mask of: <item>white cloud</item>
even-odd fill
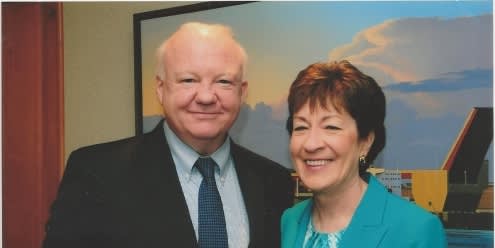
[[[383,85],[404,81],[417,81],[427,79],[443,73],[453,72],[480,68],[484,69],[493,67],[493,60],[492,15],[482,15],[484,16],[466,17],[451,19],[429,18],[412,18],[387,21],[362,31],[355,36],[351,43],[334,49],[329,54],[330,60],[347,59],[367,73],[371,75]]]
[[[481,69],[493,69],[493,60],[492,15],[482,15],[484,16],[465,17],[452,19],[430,18],[413,18],[394,20],[389,20],[360,32],[355,36],[351,43],[334,49],[329,54],[330,60],[347,59],[354,64],[364,72],[372,76],[383,86],[405,82],[418,82],[439,77],[444,78],[447,73]],[[387,91],[388,100],[400,100],[414,109],[417,114],[415,118],[438,118],[447,114],[464,115],[473,106],[492,106],[492,94],[491,89],[471,89],[466,89],[448,92],[416,92],[406,93]],[[445,82],[455,83],[455,80]],[[486,78],[491,82],[492,78]],[[466,85],[470,82],[468,78]]]

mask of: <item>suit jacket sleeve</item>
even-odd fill
[[[98,232],[98,228],[102,226],[96,221],[105,217],[98,206],[100,201],[97,177],[94,172],[85,160],[89,157],[85,155],[83,151],[79,150],[72,153],[69,157],[64,175],[60,185],[57,197],[52,206],[50,216],[45,228],[46,234],[43,247],[47,248],[66,247],[95,247],[92,243],[98,238],[93,234]],[[99,244],[104,245],[101,241]]]
[[[435,247],[436,248],[446,248],[447,246],[446,239],[446,235],[443,227],[440,221],[437,217],[433,215],[426,219],[424,225],[420,225],[424,228],[418,228],[417,232],[418,232],[416,237],[419,243],[416,247],[425,248]]]

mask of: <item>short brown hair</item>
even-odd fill
[[[291,86],[288,98],[289,116],[287,120],[286,127],[290,135],[292,135],[293,121],[293,114],[298,111],[308,102],[311,112],[318,106],[326,108],[328,103],[331,103],[339,112],[345,109],[356,122],[359,136],[360,139],[367,137],[373,131],[375,135],[375,139],[366,158],[368,163],[372,163],[378,154],[385,146],[385,130],[384,123],[386,107],[385,97],[381,88],[373,78],[363,73],[349,62],[345,60],[325,63],[315,63],[310,65],[299,73]]]

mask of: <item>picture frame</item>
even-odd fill
[[[387,115],[385,123],[387,130],[387,145],[372,165],[376,173],[386,175],[402,197],[419,201],[420,197],[412,198],[413,178],[422,173],[426,179],[433,171],[446,178],[443,166],[450,158],[465,124],[474,111],[492,112],[493,86],[493,12],[491,3],[482,1],[419,1],[403,2],[332,1],[307,3],[297,2],[206,2],[177,7],[134,14],[135,119],[136,125],[136,134],[140,135],[150,130],[161,117],[144,107],[149,100],[157,101],[152,85],[144,86],[144,82],[153,82],[154,49],[183,23],[189,21],[225,24],[232,27],[235,36],[247,51],[249,57],[247,76],[249,83],[248,99],[229,134],[235,142],[292,170],[292,162],[288,153],[289,136],[286,129],[287,111],[286,98],[290,85],[299,72],[311,63],[332,60],[348,60],[366,74],[370,75],[380,84],[387,98]],[[493,193],[493,142],[491,136],[487,142],[478,142],[480,152],[487,155],[476,157],[484,163],[479,166],[484,181],[490,182],[483,190]],[[302,199],[310,196],[311,192],[298,183],[295,195]],[[493,238],[493,227],[479,220],[478,225],[491,229],[489,233]],[[493,118],[482,118],[484,125],[493,126]],[[486,134],[484,128],[473,128],[476,132]],[[159,33],[154,42],[150,42],[148,38]],[[493,204],[485,204],[492,207],[488,210],[493,217]],[[456,184],[445,180],[444,186]],[[293,178],[298,182],[299,178],[294,173]],[[452,241],[457,234],[449,235]],[[426,204],[425,209],[432,208]]]
[[[430,2],[419,1],[403,2],[330,1],[326,2],[205,2],[134,14],[135,133],[139,135],[150,131],[163,116],[162,108],[157,99],[155,89],[155,52],[159,45],[184,23],[193,21],[224,24],[232,28],[235,38],[242,44],[248,55],[246,78],[248,82],[248,95],[234,126],[229,134],[234,141],[287,167],[292,168],[287,146],[289,139],[285,124],[288,112],[286,99],[290,85],[299,72],[311,63],[332,60],[346,59],[365,73],[372,76],[382,87],[387,98],[387,114],[385,122],[387,130],[387,146],[375,161],[375,166],[391,169],[436,169],[441,167],[447,156],[469,113],[476,107],[492,107],[493,42],[492,5],[488,2],[454,2],[450,1]],[[493,173],[493,153],[487,153],[489,171]],[[491,143],[489,150],[494,150]]]

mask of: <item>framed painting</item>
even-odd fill
[[[156,99],[154,88],[154,53],[156,48],[183,23],[190,21],[225,24],[231,27],[237,39],[244,47],[248,54],[247,79],[249,83],[248,97],[230,134],[236,142],[291,169],[292,165],[288,152],[289,137],[285,127],[288,110],[286,100],[289,88],[297,73],[313,62],[347,59],[367,74],[375,78],[384,91],[387,99],[387,145],[375,162],[375,166],[384,170],[404,171],[405,176],[417,170],[442,170],[451,158],[453,149],[473,110],[480,109],[491,114],[493,105],[493,17],[491,1],[327,1],[321,2],[206,2],[173,8],[134,14],[136,105],[136,133],[141,134],[151,130],[162,117],[161,108]],[[493,130],[477,130],[490,136],[478,149],[482,150],[477,159],[487,166],[486,181],[493,186]],[[485,118],[486,126],[492,127],[493,117]],[[402,174],[390,173],[390,178]],[[486,170],[478,169],[476,173]]]

